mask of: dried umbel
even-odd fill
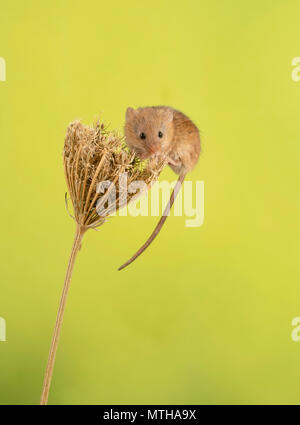
[[[120,175],[126,172],[126,179],[128,187],[133,181],[143,181],[149,187],[158,177],[164,165],[163,158],[153,158],[146,162],[141,162],[135,153],[131,152],[126,145],[124,138],[114,131],[108,131],[103,124],[97,122],[94,127],[84,126],[80,121],[75,121],[68,126],[64,148],[64,164],[67,183],[76,222],[85,229],[97,227],[104,223],[107,215],[99,216],[99,211],[108,199],[110,194],[114,191],[115,199],[114,211],[129,203],[136,194],[128,192],[125,187],[120,187]],[[101,182],[108,182],[104,196],[98,189]],[[101,197],[101,205],[99,202]]]
[[[161,157],[154,158],[142,163],[135,154],[129,150],[123,137],[115,131],[109,131],[103,123],[98,122],[92,127],[83,125],[79,120],[68,125],[63,154],[65,175],[69,194],[73,208],[73,217],[76,222],[76,231],[66,275],[46,369],[41,400],[41,404],[47,404],[52,375],[68,290],[76,256],[80,248],[83,235],[88,229],[100,227],[106,220],[109,214],[128,204],[137,195],[132,191],[126,189],[134,182],[144,182],[144,186],[148,188],[156,181],[165,164],[165,160]],[[106,208],[113,192],[113,202]],[[121,177],[126,176],[125,182]]]

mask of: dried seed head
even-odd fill
[[[155,182],[166,163],[164,158],[153,158],[147,161],[141,161],[126,145],[124,137],[114,131],[109,131],[104,124],[98,122],[92,127],[83,125],[80,121],[74,121],[68,126],[64,146],[64,168],[69,194],[72,202],[75,221],[83,228],[95,228],[103,224],[110,213],[128,204],[136,193],[129,193],[120,185],[119,178],[122,173],[126,173],[128,186],[135,181],[144,181],[148,188]],[[115,205],[109,209],[100,209],[101,215],[96,207],[101,196],[102,207],[114,189],[115,199]],[[99,182],[109,182],[104,193],[98,193]]]

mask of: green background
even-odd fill
[[[143,257],[123,272],[115,271],[144,241],[157,222],[157,217],[114,217],[97,232],[88,231],[77,260],[68,301],[49,401],[53,404],[162,403],[299,403],[300,344],[291,340],[291,320],[300,314],[299,254],[300,216],[299,180],[300,84],[291,80],[292,58],[300,55],[299,0],[156,1],[6,1],[0,0],[0,54],[7,62],[7,82],[0,82],[1,196],[1,228],[0,315],[7,321],[7,342],[0,342],[0,404],[38,403],[48,351],[74,231],[74,224],[66,212],[64,202],[65,185],[61,155],[66,126],[77,117],[90,124],[100,112],[112,128],[123,128],[126,107],[165,104],[181,109],[191,117],[201,130],[203,150],[199,163],[189,179],[205,181],[205,222],[200,228],[185,228],[185,217],[170,217],[159,237]],[[171,170],[165,170],[160,178],[172,181],[175,177]]]

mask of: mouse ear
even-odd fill
[[[172,109],[166,109],[164,112],[164,117],[167,122],[171,122],[173,119],[173,113]]]
[[[129,107],[128,107],[126,111],[126,120],[130,119],[131,118],[132,118],[135,113],[135,110],[133,108]]]

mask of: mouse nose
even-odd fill
[[[158,149],[159,151],[160,145],[156,143],[152,143],[150,147],[149,145],[149,151],[152,155],[153,154],[157,153]]]
[[[149,146],[149,151],[152,155],[153,154],[158,150],[154,147],[152,146],[150,148]]]

